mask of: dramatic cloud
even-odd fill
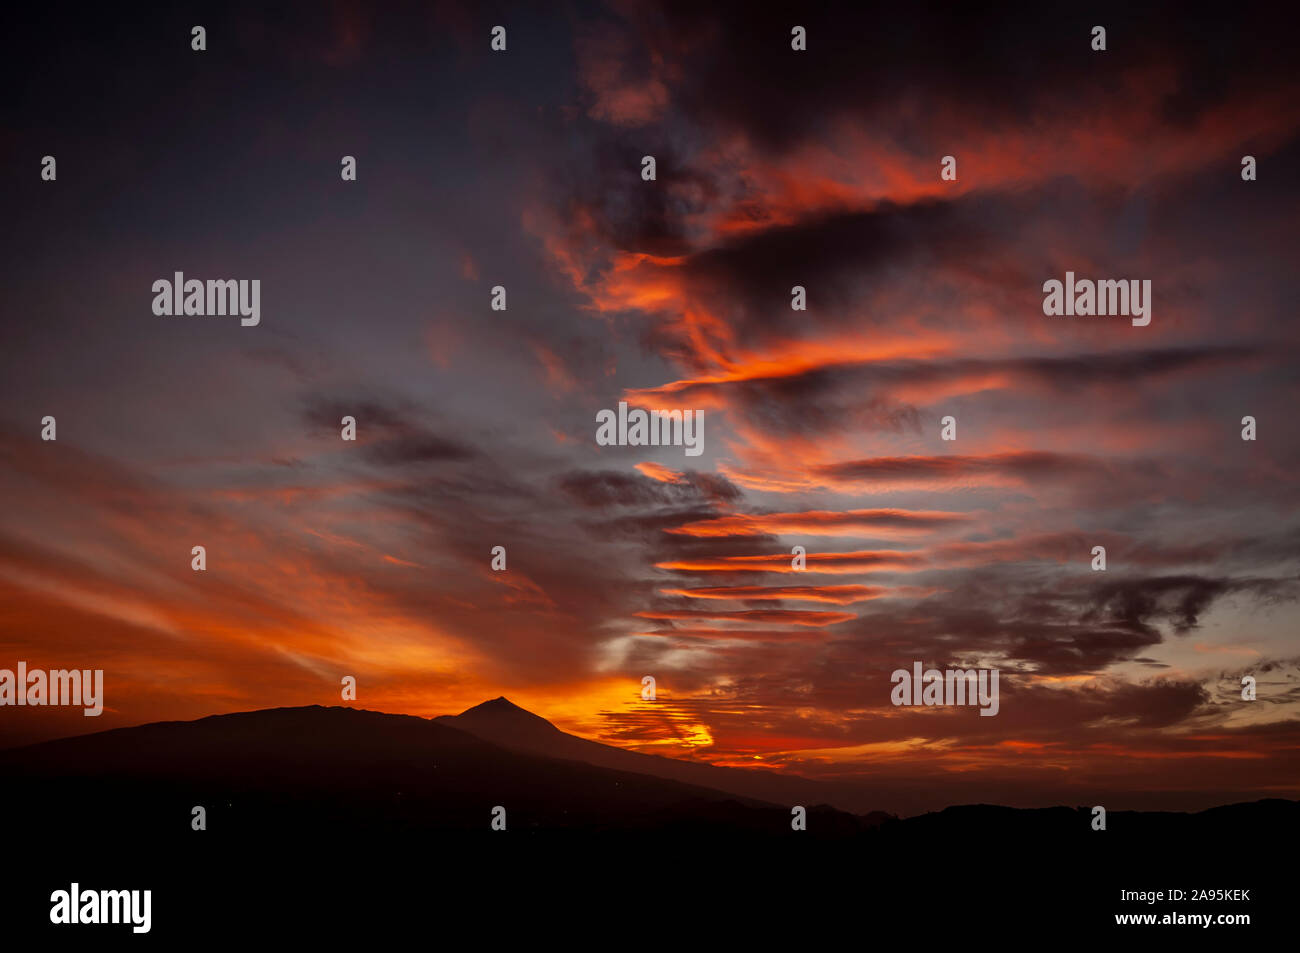
[[[1200,12],[1182,5],[899,9],[635,0],[556,9],[510,6],[510,54],[490,54],[484,18],[471,4],[398,2],[379,15],[354,4],[273,12],[238,1],[209,26],[225,52],[179,65],[171,20],[26,10],[14,28],[32,41],[3,65],[21,104],[9,126],[7,307],[0,387],[0,663],[105,668],[108,708],[93,727],[48,709],[0,715],[0,743],[255,707],[338,702],[341,676],[356,676],[361,706],[432,716],[503,694],[573,731],[657,753],[835,778],[896,811],[973,800],[1076,803],[1090,784],[1121,806],[1202,806],[1230,796],[1296,795],[1300,684],[1294,649],[1300,579],[1294,222],[1300,210],[1300,88],[1291,36],[1267,9]],[[891,706],[890,672],[916,663],[999,669],[1000,714]],[[262,323],[151,314],[150,283],[175,271],[261,280]],[[1043,314],[1043,283],[1066,276],[1152,281],[1151,322]],[[703,411],[703,449],[596,443],[596,414],[619,405]],[[58,152],[58,183],[40,182],[33,157]],[[1090,50],[1092,24],[1107,24],[1109,49]],[[357,181],[339,179],[339,156],[358,158]],[[644,674],[658,678],[659,700],[640,700]],[[807,27],[808,50],[790,49],[793,23]],[[45,415],[57,418],[57,440],[39,439]],[[1258,679],[1257,701],[1242,700],[1243,676]]]

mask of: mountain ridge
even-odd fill
[[[733,768],[698,762],[686,761],[628,750],[566,733],[547,720],[500,696],[454,715],[437,716],[434,721],[457,728],[512,750],[571,760],[704,786],[738,796],[789,804],[826,803],[851,812],[850,808],[838,803],[835,789],[823,783],[797,775],[783,775],[768,769]]]
[[[97,829],[131,828],[144,836],[165,837],[181,807],[203,806],[212,825],[270,836],[335,828],[357,832],[488,831],[489,811],[500,805],[508,811],[510,830],[634,830],[706,823],[714,830],[735,832],[788,829],[790,807],[682,781],[506,748],[437,720],[347,707],[314,705],[222,714],[199,719],[119,728],[0,751],[0,804],[7,814],[32,817],[36,826],[56,824],[58,817],[78,812]],[[826,831],[855,829],[861,822],[849,813],[811,805]],[[521,709],[510,716],[534,726],[550,724]]]

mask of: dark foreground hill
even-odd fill
[[[1294,862],[1300,803],[1277,800],[1233,805],[1193,814],[1112,811],[1104,831],[1093,830],[1087,806],[1024,810],[984,805],[963,806],[907,819],[846,813],[808,802],[807,831],[791,830],[791,801],[774,803],[668,777],[675,767],[576,739],[513,706],[490,703],[455,718],[431,720],[342,708],[278,709],[140,726],[0,752],[0,815],[9,870],[22,873],[0,897],[0,918],[9,936],[44,930],[91,930],[97,945],[112,927],[50,927],[50,892],[70,887],[154,890],[155,941],[173,943],[196,935],[303,937],[352,928],[380,937],[412,920],[445,939],[452,928],[478,930],[481,940],[517,929],[555,933],[557,942],[579,930],[660,943],[703,916],[719,930],[715,941],[733,947],[738,936],[787,937],[808,946],[820,922],[846,923],[868,936],[890,928],[955,923],[953,939],[1007,937],[1045,927],[1068,933],[1118,930],[1115,913],[1250,913],[1252,933],[1216,933],[1219,941],[1257,937],[1285,921],[1289,882],[1272,871]],[[1248,902],[1123,901],[1121,891],[1248,889]],[[722,782],[742,790],[748,780],[714,768]],[[206,830],[191,829],[195,806],[206,810]],[[495,807],[505,808],[506,831],[491,829]]]

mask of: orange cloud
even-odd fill
[[[688,589],[660,589],[661,594],[683,596],[696,599],[741,600],[788,600],[821,602],[843,605],[879,598],[888,594],[888,590],[881,587],[854,585],[839,586],[729,587],[712,587]]]
[[[929,559],[924,553],[900,551],[858,551],[841,553],[808,553],[804,556],[806,569],[796,570],[790,554],[734,556],[672,560],[654,564],[657,568],[686,572],[750,572],[783,573],[806,572],[824,574],[851,574],[873,571],[902,570],[920,567],[928,563]]]
[[[673,610],[641,611],[634,613],[637,617],[660,620],[712,619],[752,623],[774,623],[813,627],[822,627],[856,619],[854,613],[802,610],[746,610],[736,611],[671,609]]]
[[[955,512],[873,509],[840,511],[813,511],[761,514],[737,514],[696,521],[668,529],[669,533],[698,537],[753,536],[767,534],[800,534],[822,536],[887,536],[908,535],[959,526],[970,521],[970,516]]]
[[[660,482],[674,484],[684,484],[683,475],[680,471],[675,471],[655,462],[640,462],[635,465],[636,470],[649,478]]]

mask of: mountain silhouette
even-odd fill
[[[711,837],[790,834],[793,807],[807,810],[806,839],[870,836],[879,844],[903,837],[943,839],[991,823],[1004,836],[1088,838],[1092,830],[1086,808],[1020,809],[971,804],[903,819],[879,812],[855,814],[824,804],[817,781],[643,755],[569,735],[501,696],[455,715],[430,719],[343,707],[279,708],[117,729],[0,751],[0,806],[5,816],[28,818],[30,829],[59,826],[69,815],[91,830],[125,832],[134,838],[173,837],[177,828],[188,829],[193,806],[204,807],[208,828],[233,836],[314,837],[322,828],[359,835],[490,832],[493,808],[505,808],[507,830],[537,832],[710,832]],[[1192,838],[1209,833],[1263,835],[1296,820],[1297,801],[1270,800],[1194,813],[1111,811],[1109,827]]]
[[[783,775],[764,769],[730,768],[645,754],[603,744],[565,733],[548,721],[518,706],[502,696],[473,707],[457,715],[439,716],[434,722],[455,728],[504,748],[523,753],[551,758],[577,761],[614,770],[637,773],[707,788],[741,797],[790,806],[796,805],[829,804],[846,810],[845,805],[837,803],[839,792],[832,786],[798,776]],[[877,812],[863,819],[868,823],[879,823],[889,815]]]
[[[503,695],[470,708],[458,715],[443,715],[433,719],[436,723],[451,724],[480,736],[494,728],[542,740],[564,733],[549,721],[511,702]]]
[[[176,824],[175,811],[203,805],[211,828],[225,826],[241,832],[313,832],[325,825],[358,831],[387,830],[488,831],[493,807],[505,807],[507,829],[660,829],[706,822],[722,830],[786,829],[791,808],[654,774],[618,769],[562,755],[575,738],[500,698],[465,722],[506,733],[511,725],[532,740],[553,733],[558,757],[498,745],[447,721],[340,707],[282,708],[123,728],[0,752],[0,778],[22,778],[22,784],[5,783],[0,799],[7,812],[42,817],[75,810],[88,822],[161,834]],[[828,829],[859,824],[852,815],[821,808]],[[661,761],[632,755],[629,764]]]
[[[76,882],[107,888],[152,888],[157,935],[179,937],[228,925],[236,933],[264,920],[276,933],[432,909],[441,923],[496,924],[506,912],[521,922],[548,923],[561,915],[591,924],[604,912],[615,931],[660,909],[744,910],[770,934],[769,918],[797,928],[807,910],[864,909],[864,928],[909,906],[931,912],[937,876],[947,884],[937,896],[991,912],[1007,924],[1061,927],[1063,910],[1072,931],[1100,927],[1119,906],[1119,890],[1159,887],[1251,887],[1253,912],[1289,902],[1279,889],[1269,895],[1248,860],[1297,831],[1300,802],[1273,799],[1196,813],[1110,811],[1105,831],[1095,830],[1089,806],[1027,810],[987,805],[958,806],[912,818],[852,814],[806,800],[770,801],[744,793],[779,789],[764,775],[637,754],[574,737],[501,697],[454,716],[431,719],[339,707],[280,708],[124,728],[0,751],[0,816],[6,820],[5,845],[24,873],[0,904],[17,911],[5,936],[47,930],[50,893]],[[807,808],[806,830],[792,828],[792,806]],[[493,808],[505,809],[506,831],[492,830]],[[816,791],[815,783],[789,777],[789,790]],[[205,810],[205,830],[192,826],[196,806]],[[1200,912],[1242,909],[1201,905]]]

